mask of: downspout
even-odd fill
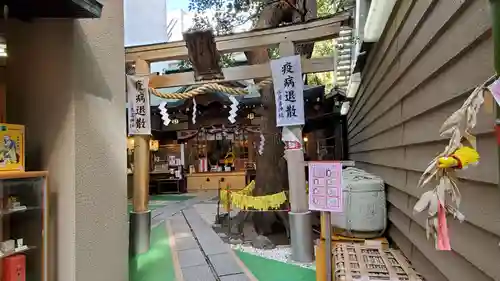
[[[494,53],[494,67],[496,75],[500,75],[500,0],[490,0],[491,7],[492,23],[492,29]],[[498,165],[499,169],[498,174],[500,174],[500,108],[497,103],[496,109],[496,113],[495,128],[497,139],[497,143]],[[496,179],[498,180],[497,184],[500,189],[500,179]]]

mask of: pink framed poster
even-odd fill
[[[309,210],[332,212],[343,212],[343,197],[342,190],[343,192],[342,173],[342,164],[338,162],[320,161],[311,161],[308,163],[309,175]]]

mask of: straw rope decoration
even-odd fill
[[[215,83],[209,83],[183,93],[163,93],[154,88],[149,88],[151,94],[161,98],[168,99],[188,99],[193,97],[211,92],[221,92],[226,93],[232,95],[245,95],[251,93],[253,88],[252,87],[253,85],[246,88],[233,88],[225,86]],[[262,88],[272,84],[272,79],[270,78],[257,83],[254,87]]]
[[[462,222],[465,218],[463,214],[459,211],[461,200],[461,195],[457,184],[458,180],[456,170],[464,169],[471,164],[476,164],[479,160],[479,155],[476,150],[476,138],[470,133],[477,123],[477,114],[484,100],[484,93],[488,91],[486,85],[493,79],[491,78],[475,89],[460,108],[449,117],[443,124],[440,130],[440,135],[449,139],[449,143],[441,153],[432,160],[427,168],[422,175],[417,185],[417,188],[423,188],[435,178],[438,183],[433,189],[423,193],[419,200],[414,207],[414,212],[418,213],[428,209],[428,215],[426,227],[426,234],[428,239],[432,236],[435,240],[437,250],[450,250],[446,219],[446,213],[451,214],[455,218]]]

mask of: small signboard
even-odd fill
[[[148,89],[149,81],[149,77],[145,76],[140,77],[134,76],[127,76],[127,86],[128,108],[128,131],[129,135],[150,135],[151,133],[150,99]]]
[[[285,145],[285,150],[302,150],[303,146],[302,145],[301,139],[294,134],[294,132],[287,127],[283,127],[282,132],[282,140]],[[299,133],[302,134],[302,132],[300,129]]]
[[[276,121],[277,127],[305,125],[303,91],[304,89],[301,66],[301,59],[299,55],[295,56],[285,57],[271,61],[271,68],[275,94],[276,106]]]
[[[342,164],[338,162],[316,161],[310,161],[308,166],[309,170],[309,210],[332,212],[343,212],[343,197],[342,190],[343,192],[342,171]]]

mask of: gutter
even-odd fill
[[[364,35],[363,42],[377,42],[380,38],[383,32],[389,18],[395,5],[396,0],[373,0],[370,6],[369,12],[367,18],[364,28]]]
[[[355,72],[351,76],[347,88],[347,97],[351,99],[355,97],[359,88],[361,81],[361,74],[362,66],[359,64],[364,64],[367,54],[364,46],[371,45],[379,40],[383,33],[396,2],[396,0],[373,0],[370,5],[367,17],[364,23],[360,20],[355,21],[360,25],[365,25],[363,26],[356,26],[356,32],[357,38],[353,54],[353,67]],[[366,6],[366,0],[356,0],[357,12],[357,17],[363,17],[363,12],[358,8]],[[348,111],[349,106],[347,105],[345,107]],[[361,58],[362,62],[357,60]]]

